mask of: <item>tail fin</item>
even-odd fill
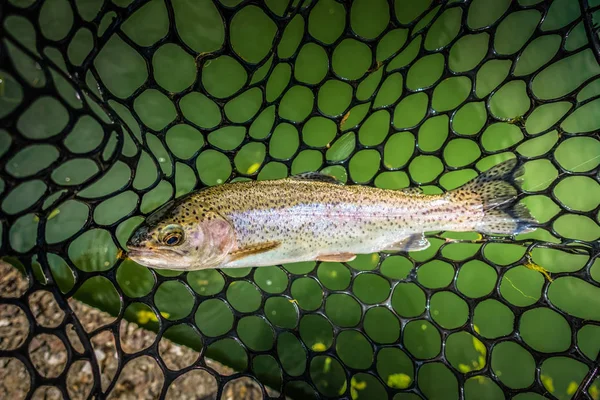
[[[516,184],[523,175],[523,169],[519,168],[513,172],[517,164],[517,159],[510,159],[495,166],[461,187],[453,191],[454,195],[458,198],[464,198],[475,195],[482,203],[484,216],[475,229],[479,232],[491,234],[515,234],[527,232],[534,229],[537,222],[524,204],[514,204],[518,196]]]

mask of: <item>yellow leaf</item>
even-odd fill
[[[354,378],[356,377],[352,377],[351,380],[351,386],[350,390],[352,399],[355,400],[358,398],[358,391],[360,390],[364,390],[368,384],[364,380],[363,382],[359,382]],[[339,393],[342,394],[343,392]]]
[[[330,357],[326,357],[324,363],[323,372],[326,373],[330,371],[331,365],[331,359]]]
[[[471,371],[472,369],[467,365],[461,363],[458,367],[459,371],[465,374]]]
[[[571,381],[566,391],[567,394],[570,395],[574,395],[577,390],[579,386],[575,381]]]
[[[473,325],[474,331],[479,334],[480,334],[480,330],[478,326],[477,325]]]
[[[326,350],[327,348],[324,343],[319,342],[314,344],[311,347],[312,350],[315,351],[321,352]]]
[[[487,350],[484,344],[478,339],[474,337],[473,336],[473,340],[472,340],[475,350],[483,356],[485,357],[486,353],[487,355]]]
[[[247,173],[248,174],[252,174],[258,170],[261,164],[259,163],[254,163],[248,168]]]
[[[149,320],[149,319],[145,314],[145,312],[141,311],[137,313],[137,318],[139,323],[142,324],[146,324]]]
[[[146,324],[150,321],[158,322],[158,319],[154,313],[150,311],[145,310],[141,310],[136,313],[138,321],[141,324]]]
[[[485,367],[486,363],[485,357],[483,356],[479,356],[478,361],[478,369],[481,369]]]
[[[347,386],[347,382],[348,381],[344,380],[343,384],[338,393],[339,393],[340,396],[343,395],[346,390]]]
[[[387,383],[388,386],[393,388],[402,389],[409,387],[412,380],[411,377],[403,373],[399,373],[397,374],[392,374],[388,376]]]
[[[550,377],[545,375],[541,375],[541,379],[544,386],[550,393],[553,393],[555,390],[553,383],[553,379]]]
[[[49,214],[47,219],[49,220],[57,216],[60,212],[61,211],[57,208],[55,209]]]
[[[342,118],[342,119],[339,126],[341,130],[342,129],[343,129],[346,122],[350,115],[350,111],[348,111]]]
[[[365,381],[361,382],[358,382],[354,381],[353,387],[358,390],[364,390],[366,388],[367,384]]]
[[[589,393],[593,400],[599,400],[600,398],[600,391],[596,385],[592,385],[590,389],[589,388]]]
[[[163,316],[165,318],[169,318],[170,316],[170,314],[166,312],[160,312],[161,316]]]
[[[525,261],[524,265],[526,268],[542,273],[546,279],[550,282],[554,282],[549,272],[544,268],[534,263],[530,260],[526,262]]]

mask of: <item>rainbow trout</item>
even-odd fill
[[[417,251],[427,249],[430,244],[423,233],[433,231],[474,231],[486,234],[516,234],[532,230],[536,222],[523,204],[514,204],[517,197],[516,181],[522,174],[521,168],[514,172],[517,160],[513,159],[497,165],[461,187],[442,194],[426,195],[416,188],[401,190],[388,190],[367,186],[342,184],[333,177],[317,173],[308,173],[277,180],[239,182],[215,186],[191,193],[171,201],[152,213],[134,233],[127,243],[129,258],[150,268],[185,270],[238,267],[257,267],[304,261],[328,261],[345,262],[353,260],[357,255],[383,251]]]

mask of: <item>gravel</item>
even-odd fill
[[[100,367],[101,385],[103,392],[109,388],[112,382],[116,380],[106,399],[157,399],[163,389],[164,377],[156,360],[140,353],[155,343],[157,335],[123,319],[119,324],[120,345],[124,352],[140,355],[127,362],[117,377],[119,363],[116,341],[112,329],[116,329],[115,318],[103,312],[71,298],[68,303],[79,319],[86,332],[98,332],[90,339]],[[25,343],[30,327],[25,312],[18,305],[3,303],[2,298],[21,297],[28,287],[28,281],[13,267],[0,260],[0,350],[16,350]],[[31,339],[28,350],[31,362],[42,376],[51,377],[59,376],[66,367],[67,355],[65,343],[49,329],[47,333],[39,334]],[[214,375],[203,369],[193,369],[176,378],[169,387],[166,394],[166,399],[216,399],[218,387]],[[0,357],[0,398],[24,399],[30,390],[30,377],[24,364],[15,357]],[[30,295],[28,301],[32,315],[40,326],[48,328],[57,328],[66,316],[50,291],[39,290]],[[160,358],[169,369],[177,371],[192,365],[199,365],[199,353],[162,337],[158,345]],[[88,361],[78,360],[71,365],[67,375],[67,392],[72,399],[87,399],[94,383],[91,365]],[[262,399],[262,393],[256,382],[249,378],[240,378],[228,383],[222,392],[221,400],[245,399]],[[42,386],[34,389],[33,399],[62,399],[62,394],[56,387]],[[83,347],[73,326],[68,323],[64,329],[72,348],[83,352]],[[206,365],[220,375],[231,375],[234,371],[218,362],[205,358]],[[279,396],[276,392],[269,391],[270,395]]]

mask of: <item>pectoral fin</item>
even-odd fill
[[[253,255],[264,253],[279,247],[281,243],[277,241],[268,242],[260,243],[244,247],[234,251],[229,254],[229,261],[233,261],[237,260]]]
[[[346,262],[353,261],[356,257],[356,255],[351,253],[337,253],[339,254],[335,254],[321,255],[316,258],[317,261],[328,262]]]
[[[423,234],[417,234],[408,236],[400,241],[392,244],[384,250],[397,251],[406,251],[404,252],[413,251],[421,251],[427,249],[431,244],[424,236]]]

